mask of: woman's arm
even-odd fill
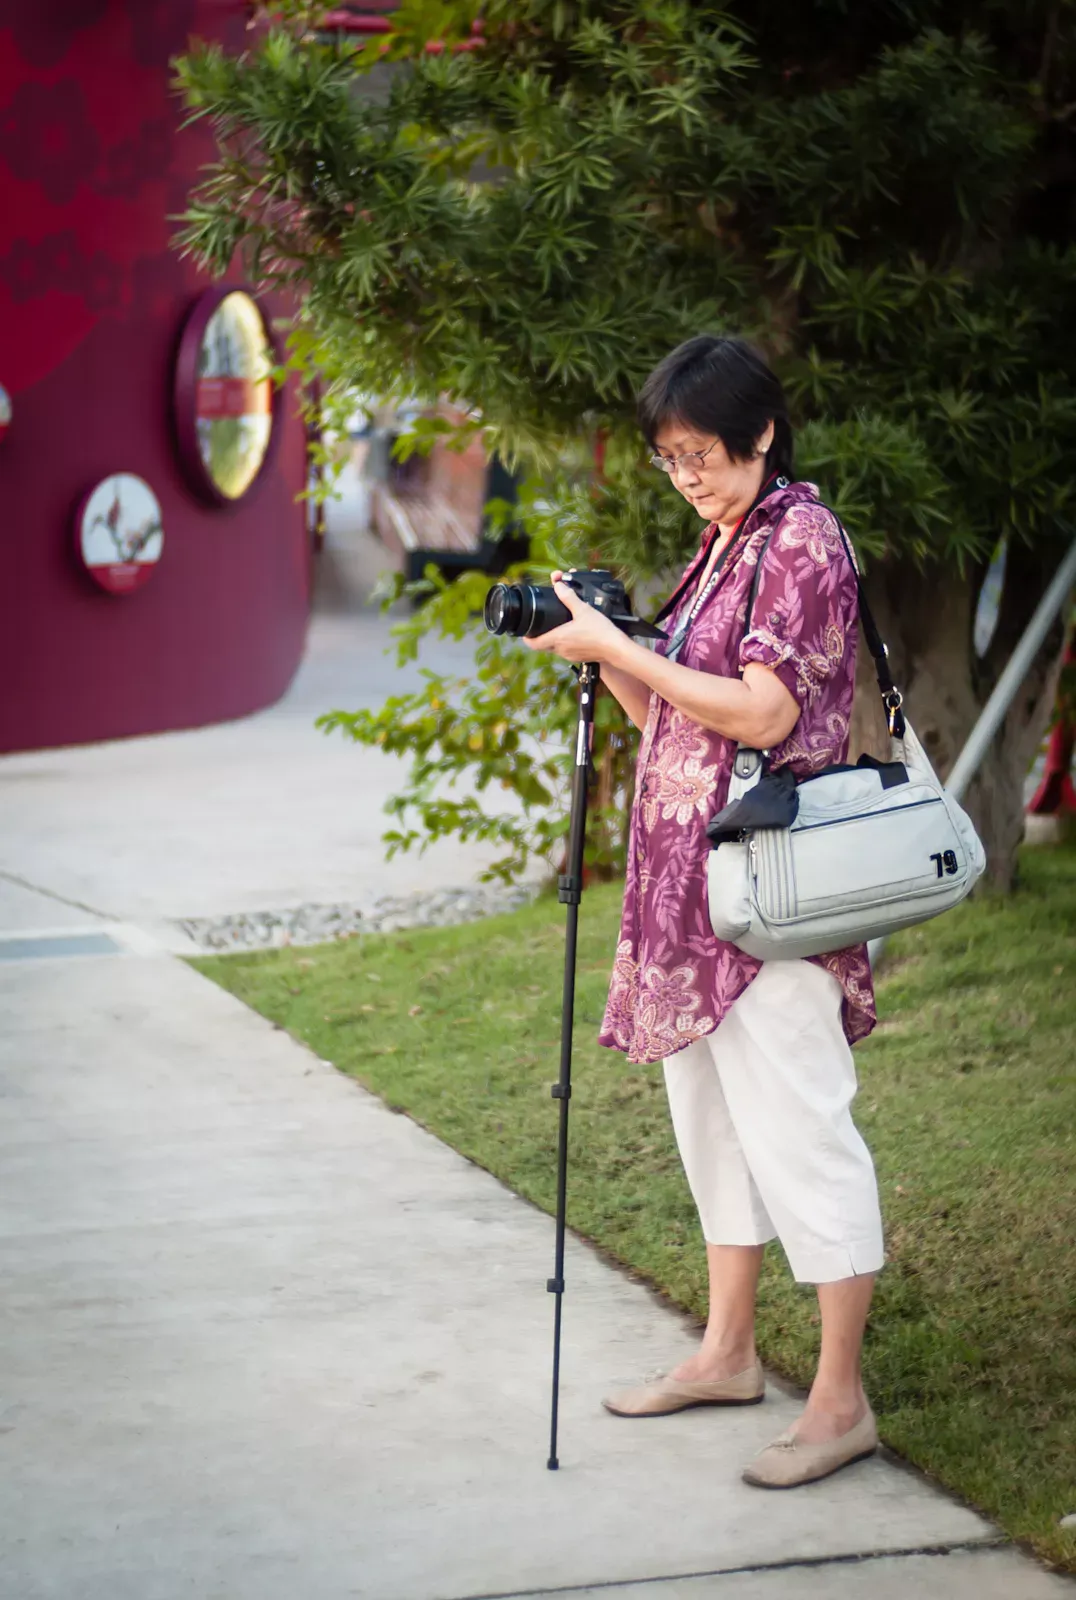
[[[700,725],[759,750],[775,747],[788,737],[800,717],[800,707],[793,695],[769,667],[753,662],[745,667],[742,678],[725,677],[670,662],[623,635],[619,635],[620,642],[609,663],[615,673],[628,673]]]
[[[644,726],[651,689],[694,721],[729,738],[762,749],[775,747],[791,733],[801,712],[794,695],[768,666],[750,662],[740,678],[723,677],[670,662],[634,641],[561,582],[554,582],[555,592],[572,614],[571,621],[549,632],[523,641],[530,649],[551,651],[572,662],[595,661],[601,665],[603,677],[636,726]]]
[[[636,676],[612,666],[607,662],[601,666],[601,681],[605,684],[636,727],[642,731],[647,719],[650,701],[650,689]]]

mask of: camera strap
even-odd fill
[[[719,556],[710,577],[692,605],[687,616],[670,641],[664,655],[667,660],[676,661],[692,624],[717,584],[721,571],[733,549],[739,542],[741,534],[754,512],[773,490],[787,488],[789,479],[779,476],[771,476],[760,487],[755,499],[740,519],[734,532]],[[684,587],[682,584],[667,603],[661,608],[655,621],[660,623],[670,614],[682,597]],[[708,546],[702,566],[704,571],[721,530],[716,529]]]
[[[732,535],[718,556],[711,575],[697,597],[684,620],[673,635],[664,653],[665,659],[675,662],[697,615],[717,584],[720,574],[733,547],[739,539],[739,529]]]
[[[737,530],[736,537],[754,512],[775,488],[784,488],[788,486],[789,479],[773,475],[761,486],[754,501],[741,518]],[[673,592],[660,608],[654,619],[654,624],[659,624],[671,616],[687,592],[688,584],[685,578],[678,584]],[[704,571],[715,546],[720,536],[720,528],[715,524],[701,561],[697,570]]]

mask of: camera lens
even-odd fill
[[[496,584],[488,591],[484,606],[484,620],[487,630],[494,634],[518,637],[535,637],[570,620],[570,613],[558,598],[551,586]]]
[[[487,630],[493,634],[519,636],[523,607],[523,598],[520,587],[516,585],[496,584],[487,593],[484,608],[484,619]]]
[[[537,637],[571,620],[571,613],[559,599],[551,586],[527,586],[525,608],[525,618],[522,632],[525,637]]]

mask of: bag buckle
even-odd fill
[[[903,703],[903,695],[894,688],[886,693],[883,698],[883,702],[887,710],[887,720],[889,735],[899,738],[903,736],[904,728],[904,720],[901,710]]]

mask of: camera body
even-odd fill
[[[550,585],[496,584],[487,593],[484,610],[485,626],[492,634],[534,638],[570,621],[571,614]],[[613,573],[605,569],[571,570],[563,580],[580,598],[608,617],[624,632],[634,637],[667,638],[662,630],[634,616],[625,586]]]

